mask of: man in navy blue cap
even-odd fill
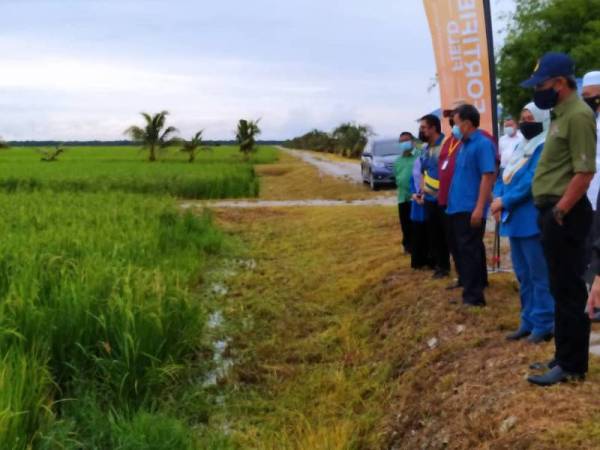
[[[583,276],[586,268],[585,253],[586,238],[591,228],[593,212],[586,193],[596,170],[595,156],[596,150],[596,131],[594,114],[586,103],[578,97],[574,63],[568,55],[554,52],[543,55],[530,79],[521,84],[525,88],[534,88],[534,103],[541,109],[552,109],[551,115],[552,119],[542,155],[537,167],[532,186],[533,197],[540,214],[541,239],[548,265],[551,292],[555,300],[555,356],[548,364],[535,363],[532,368],[548,369],[544,374],[529,377],[528,381],[536,385],[547,386],[574,379],[583,380],[588,369],[590,322],[585,312],[587,291]]]

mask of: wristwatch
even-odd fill
[[[564,211],[556,206],[552,209],[552,211],[553,215],[557,223],[562,224],[566,215],[565,211]]]

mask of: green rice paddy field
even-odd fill
[[[210,365],[210,352],[204,339],[208,312],[202,296],[202,272],[228,252],[229,243],[213,223],[209,214],[195,215],[178,210],[175,197],[198,198],[254,197],[260,187],[252,164],[276,160],[276,151],[265,147],[246,162],[234,148],[220,148],[202,153],[193,165],[174,151],[155,163],[148,163],[136,148],[69,148],[58,162],[42,162],[36,149],[22,148],[0,152],[0,386],[0,449],[154,449],[229,448],[226,436],[203,434],[202,427],[211,410],[199,386]]]

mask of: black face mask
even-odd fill
[[[428,140],[428,139],[422,130],[421,132],[420,130],[418,137],[418,139],[422,142],[427,142]]]
[[[543,132],[543,124],[540,122],[522,122],[519,124],[519,128],[525,139],[530,140],[537,136]]]
[[[594,112],[597,112],[599,107],[600,107],[600,95],[595,95],[597,96],[589,97],[585,97],[583,98],[585,102],[589,105]]]
[[[449,122],[450,128],[453,128],[455,124],[454,120],[451,118],[450,117]]]
[[[535,91],[533,100],[536,106],[542,110],[548,110],[553,108],[557,105],[559,93],[553,89],[555,88],[548,88],[550,89]]]

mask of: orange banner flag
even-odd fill
[[[423,0],[431,32],[437,67],[442,109],[450,109],[454,102],[461,100],[474,105],[481,114],[481,128],[497,136],[497,109],[493,55],[492,32],[488,0]]]

